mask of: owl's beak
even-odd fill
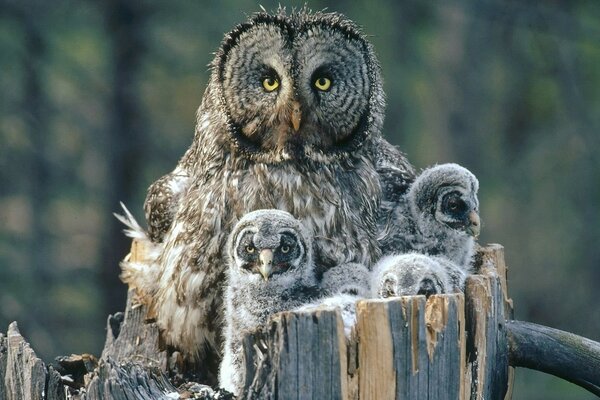
[[[300,127],[301,119],[301,108],[299,102],[295,101],[292,102],[291,120],[292,126],[295,132],[299,132],[298,131]]]
[[[266,282],[269,278],[272,270],[273,256],[273,251],[270,249],[262,249],[259,254],[259,260],[260,262],[259,271]]]
[[[476,238],[479,236],[481,226],[479,214],[474,210],[468,214],[468,219],[466,228],[466,232],[470,235]]]

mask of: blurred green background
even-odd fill
[[[123,309],[126,289],[118,279],[118,262],[127,252],[129,244],[112,214],[122,199],[140,220],[145,190],[153,180],[172,169],[192,139],[195,115],[209,74],[207,66],[224,33],[260,7],[253,1],[68,1],[0,1],[0,332],[15,319],[38,353],[48,362],[58,355],[83,352],[100,353],[104,340],[106,315]],[[510,269],[509,286],[518,317],[600,340],[600,308],[595,294],[600,286],[600,72],[600,1],[546,1],[530,2],[497,0],[365,1],[307,1],[308,7],[342,12],[363,26],[380,56],[388,101],[385,135],[404,150],[417,167],[452,161],[470,168],[480,179],[480,198],[483,223],[482,243],[503,243]],[[519,369],[513,399],[591,399],[591,394],[554,377]],[[278,6],[276,1],[261,1],[267,10]]]

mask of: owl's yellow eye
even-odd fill
[[[246,252],[250,254],[254,253],[255,249],[255,247],[251,245],[247,245],[245,251],[246,249]]]
[[[290,247],[286,245],[285,245],[281,247],[281,252],[285,254],[289,252],[290,251]]]
[[[330,79],[325,77],[320,77],[315,80],[314,85],[318,90],[324,91],[328,91],[330,88],[332,83]]]
[[[279,85],[279,80],[276,78],[270,77],[268,77],[264,79],[262,83],[265,90],[265,91],[270,92],[274,91],[274,90],[278,89]]]

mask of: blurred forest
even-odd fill
[[[151,182],[172,169],[193,138],[195,114],[209,75],[207,66],[224,33],[260,7],[257,2],[228,0],[210,3],[198,0],[146,1],[0,0],[0,332],[14,319],[37,352],[50,362],[57,355],[85,352],[99,354],[104,342],[106,314],[124,309],[126,287],[118,280],[118,263],[130,246],[113,214],[123,200],[141,221],[144,195]],[[510,291],[515,303],[516,317],[573,332],[600,341],[600,309],[596,295],[600,285],[600,30],[600,1],[543,1],[531,2],[496,0],[328,1],[307,1],[308,7],[342,12],[363,26],[380,56],[388,101],[385,134],[419,167],[450,161],[464,165],[479,177],[483,243],[503,243],[510,268]],[[590,399],[592,395],[560,379],[527,370],[518,370],[514,399]],[[277,1],[260,1],[267,10],[277,7]],[[300,6],[304,1],[281,4]]]

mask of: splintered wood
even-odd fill
[[[245,389],[247,394],[244,398],[277,399],[348,399],[346,374],[347,364],[343,322],[338,312],[322,310],[312,312],[282,313],[275,316],[265,328],[245,337],[244,343],[246,364]]]
[[[359,351],[359,399],[412,399],[416,398],[443,399],[463,399],[465,391],[461,377],[464,370],[465,361],[464,342],[464,303],[462,294],[431,296],[427,301],[424,296],[413,296],[384,300],[359,302],[357,307]]]
[[[10,324],[6,337],[0,333],[0,379],[0,399],[15,400],[26,399],[39,400],[46,399],[51,400],[65,398],[61,394],[62,390],[61,377],[52,367],[47,367],[41,359],[37,357],[35,353],[19,332],[16,322]]]

